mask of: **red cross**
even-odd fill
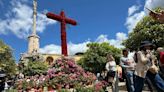
[[[61,41],[62,51],[62,55],[67,56],[68,56],[67,49],[67,45],[66,30],[66,24],[70,24],[75,26],[76,25],[77,25],[76,21],[68,18],[66,17],[64,11],[61,11],[60,15],[58,15],[51,13],[50,12],[46,14],[47,17],[51,19],[59,21],[61,24]]]

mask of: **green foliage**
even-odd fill
[[[145,40],[148,40],[153,42],[158,47],[163,47],[164,45],[164,24],[161,23],[155,20],[151,17],[149,16],[145,16],[136,26],[133,30],[134,31],[130,33],[128,37],[128,39],[123,42],[123,45],[125,45],[125,47],[135,50],[135,49],[139,48],[141,42]],[[156,12],[159,12],[160,10],[160,8],[158,8],[157,7]]]
[[[18,92],[18,90],[14,89],[9,89],[4,92]]]
[[[76,92],[105,92],[104,89],[100,89],[99,91],[94,88],[96,87],[77,87],[75,88]]]
[[[29,61],[27,67],[26,65],[23,69],[23,74],[25,74],[27,76],[31,76],[44,73],[48,70],[48,65],[44,62],[35,62]]]
[[[93,87],[86,88],[84,87],[77,87],[76,90],[78,92],[94,92],[95,91]]]
[[[16,67],[17,69],[14,58],[13,57],[11,48],[2,41],[0,39],[0,69],[4,71],[7,75],[8,76],[10,77],[16,74]]]
[[[71,92],[67,89],[62,89],[57,92]]]
[[[119,62],[120,53],[121,53],[120,49],[116,48],[113,46],[109,45],[109,43],[100,43],[102,44],[96,43],[91,43],[86,46],[89,48],[84,55],[82,59],[79,59],[81,60],[77,63],[80,65],[86,70],[92,72],[96,74],[98,72],[100,72],[104,70],[106,62],[107,62],[106,57],[107,54],[109,53],[113,55],[116,60],[116,62]]]

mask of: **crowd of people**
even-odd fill
[[[36,89],[32,89],[33,91],[31,92],[42,92],[38,90],[40,90],[39,87],[40,89],[39,84],[45,80],[47,78],[43,75],[39,75],[31,76],[24,76],[24,74],[20,73],[15,77],[15,78],[10,80],[6,78],[3,79],[5,79],[3,83],[2,83],[0,88],[0,92],[9,92],[6,90],[12,89],[17,86],[15,84],[17,81],[17,84],[18,82],[17,87],[21,87],[24,85],[22,85],[24,81],[28,82],[29,84],[31,81],[31,79],[33,83],[31,84],[35,84],[32,86],[35,86]],[[23,92],[21,91],[17,90],[20,92]]]
[[[164,49],[161,47],[157,47],[159,48],[155,49],[155,45],[149,41],[142,41],[140,47],[138,50],[133,51],[129,49],[123,49],[122,52],[122,56],[120,59],[120,65],[122,69],[122,76],[125,76],[127,91],[130,92],[142,92],[144,85],[145,82],[147,84],[150,91],[152,92],[155,90],[158,92],[164,92],[164,76],[163,78],[164,72],[164,60],[163,62],[164,56]],[[115,61],[112,55],[108,54],[107,57],[106,69],[108,71],[107,76],[107,81],[112,84],[115,80],[114,79],[118,73],[119,74],[120,74],[117,69]],[[117,87],[116,89],[118,89]]]
[[[130,92],[142,92],[145,83],[147,84],[150,91],[152,92],[155,90],[158,92],[164,92],[164,49],[161,47],[155,47],[154,44],[149,41],[142,41],[140,47],[138,50],[133,51],[129,49],[123,49],[122,52],[122,58],[121,56],[119,66],[117,63],[116,65],[115,59],[112,54],[107,54],[107,62],[105,68],[107,72],[106,77],[102,78],[105,79],[110,85],[115,87],[114,89],[113,87],[114,92],[118,92],[119,90],[118,86],[119,85],[115,86],[114,82],[119,81],[117,80],[118,78],[122,79],[122,77],[125,77],[127,91]],[[31,79],[35,81],[37,84],[45,79],[44,76],[38,76],[38,75],[30,77],[25,76],[21,73],[17,76],[16,80],[21,82],[23,78],[24,79],[27,81],[31,80]],[[10,85],[7,84],[7,82],[4,82],[4,87],[3,85],[4,90],[9,88]],[[97,75],[100,76],[100,75],[101,74]]]

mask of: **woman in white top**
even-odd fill
[[[105,67],[108,72],[107,75],[107,79],[106,80],[110,83],[112,84],[113,81],[116,73],[116,63],[114,57],[110,54],[108,54],[107,57],[107,62]]]

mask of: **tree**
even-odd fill
[[[145,16],[136,26],[133,30],[134,31],[130,33],[128,37],[128,39],[123,42],[123,45],[125,45],[125,47],[135,50],[139,48],[141,42],[145,40],[147,40],[151,41],[158,47],[163,47],[164,45],[164,24],[161,23],[155,20],[150,16]],[[157,11],[155,12],[158,12],[160,8],[159,8],[155,10]]]
[[[109,45],[109,43],[100,43],[102,44],[96,43],[91,43],[86,46],[89,48],[84,54],[83,58],[81,59],[80,60],[78,63],[80,65],[86,70],[96,74],[96,73],[100,72],[100,73],[105,69],[105,65],[107,61],[106,58],[107,54],[109,53],[113,55],[116,60],[116,62],[119,62],[120,53],[121,53],[120,49],[116,48],[113,46]]]
[[[16,67],[15,61],[12,54],[12,49],[2,41],[0,39],[0,70],[5,72],[6,73],[8,77],[10,77],[16,74],[16,70],[17,66]]]
[[[23,74],[25,74],[27,76],[34,76],[34,75],[46,73],[48,69],[48,65],[44,62],[34,61],[29,61],[27,66],[24,66],[23,69]]]

